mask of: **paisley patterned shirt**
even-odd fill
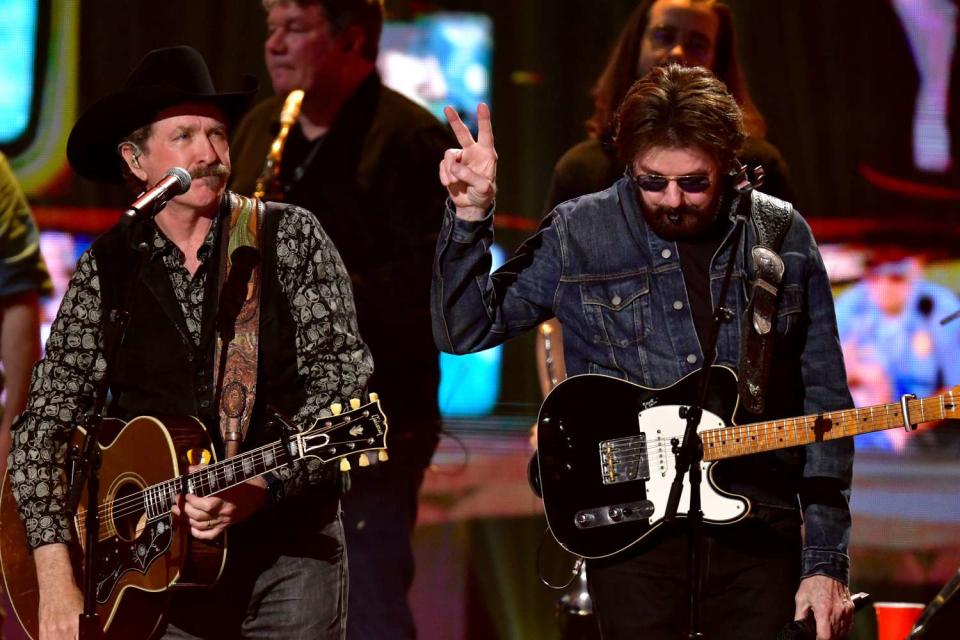
[[[44,357],[34,368],[28,405],[14,425],[13,444],[8,460],[14,493],[26,526],[28,545],[32,548],[45,544],[72,541],[73,535],[66,509],[65,455],[73,428],[91,408],[95,386],[105,371],[102,336],[100,285],[93,253],[89,250],[82,255],[51,330]],[[278,278],[293,313],[296,327],[297,368],[306,380],[307,399],[293,420],[301,428],[313,423],[318,416],[329,415],[329,404],[358,396],[373,370],[371,354],[359,336],[350,279],[334,246],[310,212],[290,205],[281,211],[276,245]],[[217,227],[215,223],[197,254],[202,264],[192,278],[183,265],[184,254],[158,230],[151,251],[151,259],[162,259],[195,344],[199,339],[207,268],[204,263],[212,253]],[[305,485],[321,481],[321,463],[312,457],[308,462],[276,470],[268,482],[284,496],[296,495]]]

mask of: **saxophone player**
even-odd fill
[[[272,187],[276,197],[314,212],[339,249],[351,276],[362,333],[378,365],[370,387],[378,390],[391,423],[390,462],[351,471],[351,488],[342,499],[350,561],[348,638],[414,638],[414,622],[405,598],[413,577],[411,542],[418,490],[437,442],[440,426],[436,395],[439,382],[438,353],[432,339],[428,306],[432,258],[445,194],[434,179],[437,164],[454,141],[448,130],[425,110],[383,85],[375,67],[383,18],[381,3],[376,0],[265,0],[268,37],[263,48],[275,95],[255,106],[239,126],[232,140],[235,159],[232,189],[250,195],[280,129],[280,115],[285,97],[297,88],[304,92],[301,110],[289,130]]]

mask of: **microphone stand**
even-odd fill
[[[72,474],[68,496],[68,512],[72,517],[77,515],[84,487],[87,487],[85,523],[85,542],[83,564],[83,581],[84,607],[79,619],[79,640],[91,640],[103,638],[103,631],[97,611],[96,591],[97,587],[95,550],[98,542],[100,524],[99,511],[99,471],[101,461],[99,439],[114,367],[130,317],[132,298],[148,254],[148,242],[143,239],[150,230],[142,222],[151,219],[157,213],[155,208],[152,213],[129,223],[135,225],[133,232],[133,247],[137,256],[134,262],[129,286],[120,307],[108,311],[104,331],[104,348],[105,368],[104,373],[95,390],[93,408],[84,418],[85,438],[82,448],[71,451]]]
[[[907,640],[913,640],[923,637],[929,629],[929,624],[931,620],[937,613],[960,589],[960,569],[956,574],[944,585],[932,601],[926,606],[918,620],[907,637]]]
[[[689,507],[687,516],[688,532],[688,581],[690,598],[688,639],[697,640],[705,638],[700,630],[701,592],[700,546],[703,516],[700,490],[702,475],[700,464],[702,460],[702,444],[697,432],[707,400],[712,367],[716,360],[716,346],[722,324],[731,320],[735,315],[725,304],[734,265],[736,261],[751,205],[750,192],[754,187],[742,172],[735,187],[736,194],[732,206],[736,213],[731,254],[723,277],[719,299],[714,311],[713,320],[703,345],[704,360],[696,404],[679,407],[680,416],[687,422],[681,446],[675,450],[676,462],[676,473],[672,483],[665,510],[664,522],[669,523],[675,520],[683,488],[684,475],[689,476]]]

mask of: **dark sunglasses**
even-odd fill
[[[704,174],[698,174],[679,176],[664,176],[656,174],[642,174],[634,176],[634,181],[638,188],[644,191],[653,192],[661,192],[666,189],[670,181],[675,181],[680,189],[687,193],[702,193],[709,189],[711,185],[711,180],[709,176]]]

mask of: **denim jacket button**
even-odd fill
[[[689,354],[686,358],[687,362],[691,364],[693,364],[697,362],[697,356],[694,354]]]
[[[670,249],[662,249],[661,254],[662,258],[667,259],[671,257],[672,253]]]
[[[679,300],[675,300],[673,303],[673,307],[675,310],[679,310],[683,309],[683,302]]]
[[[619,305],[620,304],[622,300],[620,296],[615,294],[611,300],[611,303],[615,306]]]

